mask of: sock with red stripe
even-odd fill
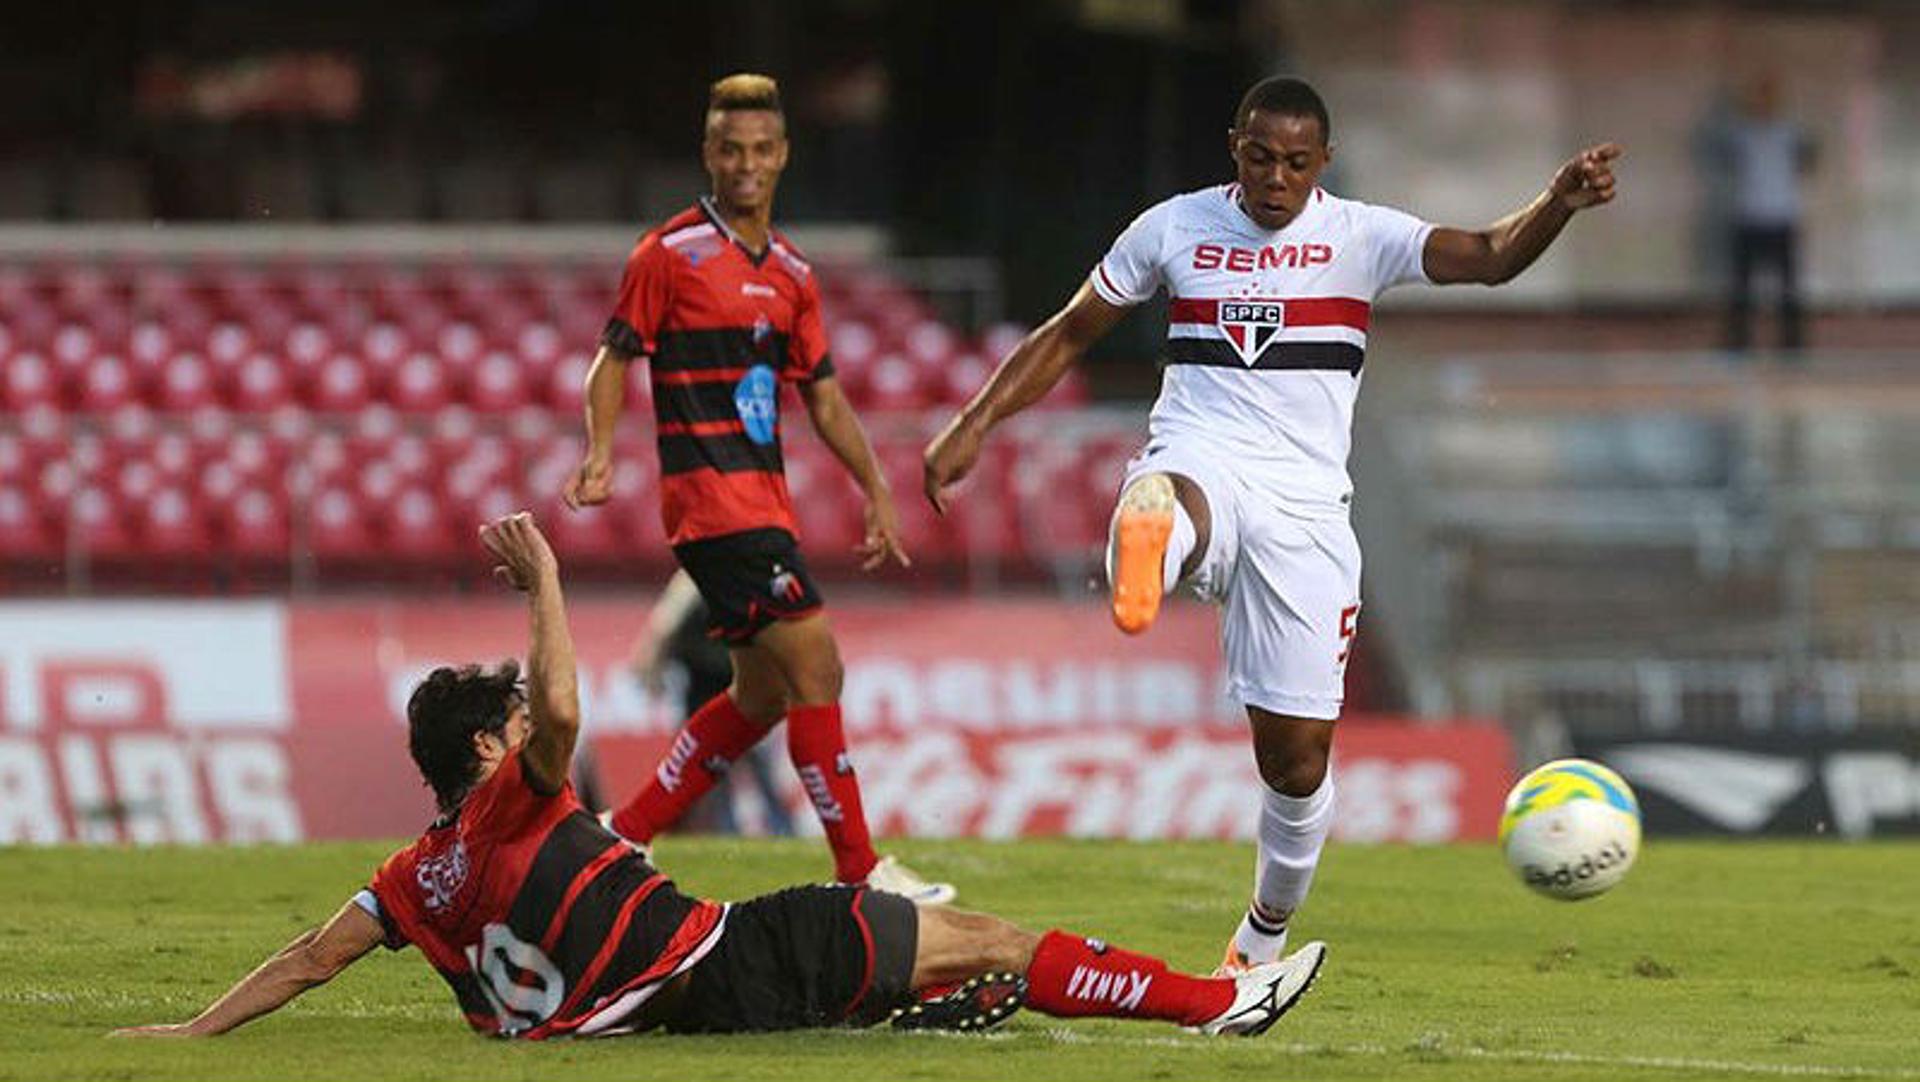
[[[1197,1026],[1223,1013],[1234,1001],[1235,986],[1232,980],[1197,977],[1173,971],[1159,959],[1110,946],[1100,940],[1075,936],[1057,929],[1044,935],[1026,972],[1029,987],[1028,1004],[1037,1011],[1060,1017],[1098,1016],[1157,1019]]]
[[[677,735],[647,786],[613,816],[612,826],[623,837],[643,845],[679,820],[691,805],[710,790],[731,763],[762,738],[767,730],[753,723],[740,711],[727,692],[720,693],[697,710]]]
[[[836,704],[793,706],[787,716],[790,758],[817,812],[834,855],[837,881],[844,883],[862,883],[878,861],[869,836],[858,783],[847,751],[840,706]]]

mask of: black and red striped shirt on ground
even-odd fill
[[[705,199],[642,237],[628,260],[615,310],[601,342],[620,356],[649,359],[661,470],[663,522],[670,544],[767,527],[796,531],[779,445],[779,384],[809,381],[832,375],[815,276],[798,250],[776,231],[762,254],[748,251]]]
[[[382,865],[359,903],[383,922],[389,947],[417,946],[450,986],[469,1024],[485,1033],[532,1039],[617,1032],[631,1026],[649,997],[675,975],[691,968],[715,946],[723,930],[725,907],[683,895],[629,845],[606,830],[579,804],[569,783],[559,794],[544,795],[529,786],[516,750],[468,797],[456,815],[441,821]]]

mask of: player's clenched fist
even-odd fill
[[[495,568],[495,575],[507,584],[525,592],[557,580],[557,561],[548,543],[537,527],[531,514],[523,511],[503,517],[480,528],[480,536],[483,543],[502,563]]]
[[[1610,142],[1590,147],[1576,155],[1561,167],[1553,178],[1551,190],[1568,210],[1578,210],[1608,202],[1614,197],[1616,184],[1611,164],[1622,155],[1622,147]]]
[[[563,494],[564,502],[573,509],[605,503],[611,494],[612,480],[612,464],[610,459],[589,456],[566,484]]]

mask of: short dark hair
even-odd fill
[[[778,83],[771,77],[756,73],[736,73],[716,81],[710,88],[708,112],[746,111],[759,110],[783,113]]]
[[[415,687],[408,701],[409,750],[426,783],[432,788],[442,812],[455,809],[476,780],[480,762],[473,737],[483,731],[502,737],[510,714],[525,700],[518,663],[510,658],[489,671],[477,665],[437,668]]]
[[[1318,93],[1305,81],[1291,76],[1271,76],[1256,83],[1244,94],[1235,113],[1233,126],[1235,130],[1244,128],[1254,110],[1286,116],[1311,117],[1319,122],[1323,144],[1331,141],[1331,122],[1325,103]]]

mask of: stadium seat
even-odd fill
[[[139,389],[135,384],[130,366],[117,356],[108,354],[95,357],[81,375],[75,407],[83,412],[104,413],[135,401],[139,396]]]
[[[525,370],[520,362],[511,354],[496,350],[483,356],[474,367],[467,401],[476,409],[488,413],[501,413],[527,402],[528,394]]]
[[[177,487],[164,487],[154,492],[144,501],[136,505],[135,517],[142,554],[173,558],[206,556],[213,552],[213,536],[199,506]]]
[[[395,408],[407,413],[430,413],[446,407],[454,400],[453,382],[444,362],[432,353],[416,352],[403,361],[393,374],[385,400]]]
[[[222,545],[229,554],[248,559],[288,559],[291,553],[292,543],[285,506],[266,489],[248,488],[240,491],[224,504],[215,506],[212,511]]]
[[[295,392],[290,382],[286,367],[269,354],[255,353],[243,361],[233,375],[228,400],[234,410],[250,413],[262,413],[284,406],[295,400]]]
[[[68,523],[70,542],[93,557],[118,560],[137,555],[139,547],[121,507],[110,491],[97,485],[88,484],[77,488],[73,494]]]
[[[23,487],[0,482],[0,562],[16,560],[36,560],[57,557],[62,547],[61,539],[42,511],[42,506]]]
[[[328,486],[319,490],[308,504],[302,539],[317,559],[328,560],[367,558],[374,554],[377,537],[372,527],[372,518],[351,489],[338,486]]]
[[[308,402],[312,408],[325,412],[350,413],[364,409],[373,401],[374,389],[368,370],[356,356],[342,353],[334,356],[321,365],[315,374],[314,382],[309,392]]]
[[[185,412],[217,403],[219,399],[212,369],[204,359],[191,351],[175,355],[155,373],[150,399],[157,408],[170,411]],[[236,408],[260,408],[241,406],[235,401]]]
[[[55,368],[38,353],[24,352],[4,360],[4,372],[0,372],[0,412],[20,414],[36,407],[60,408],[63,403]]]
[[[446,559],[454,554],[454,540],[444,509],[432,492],[420,487],[408,487],[401,490],[392,501],[385,549],[400,556],[415,559]]]

